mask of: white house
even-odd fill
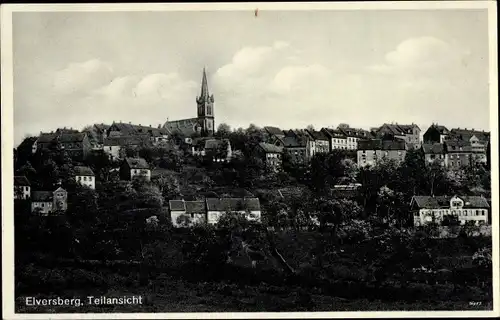
[[[174,227],[178,227],[191,226],[197,224],[202,224],[206,223],[206,207],[205,201],[196,201],[174,200],[169,200],[169,206],[170,214],[172,223]]]
[[[410,206],[414,219],[414,226],[420,226],[434,221],[439,224],[441,224],[446,216],[454,216],[463,224],[467,221],[473,221],[477,224],[483,223],[488,224],[488,215],[489,205],[486,199],[481,196],[434,196],[414,196],[411,201]]]
[[[55,211],[66,211],[67,207],[67,191],[60,187],[53,191],[33,191],[31,199],[32,200],[31,205],[32,212],[39,211],[39,213],[46,215],[51,213]]]
[[[30,183],[26,177],[24,176],[14,176],[14,199],[29,199],[31,196],[31,188]]]
[[[141,158],[128,158],[128,157],[124,159],[120,168],[120,176],[122,180],[132,180],[138,178],[143,179],[147,181],[151,181],[151,171],[149,166],[145,159]]]
[[[228,212],[234,212],[243,214],[250,220],[261,221],[261,213],[260,202],[258,198],[206,198],[207,212],[207,224],[216,224],[222,216]]]
[[[75,166],[74,169],[74,177],[76,182],[83,186],[87,187],[91,189],[95,189],[95,176],[93,172],[89,167],[83,166]]]

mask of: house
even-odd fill
[[[448,217],[455,217],[462,224],[468,221],[473,221],[477,224],[488,223],[488,212],[490,207],[486,199],[481,196],[456,196],[414,196],[411,201],[410,206],[415,226],[421,226],[433,222],[440,224]]]
[[[76,130],[62,128],[64,129],[57,129],[56,132],[46,133],[41,133],[36,141],[36,145],[37,151],[44,150],[65,150],[71,158],[85,159],[89,153],[92,147],[87,134],[79,132]]]
[[[347,149],[347,137],[344,132],[341,131],[341,130],[329,128],[322,128],[321,130],[329,139],[329,151],[335,150],[338,149]]]
[[[268,167],[275,171],[279,171],[282,166],[282,162],[283,148],[279,146],[270,143],[260,142],[257,148],[257,152],[262,158]]]
[[[14,176],[14,199],[29,199],[31,196],[31,186],[29,180],[24,176]]]
[[[430,144],[439,143],[441,144],[445,142],[450,134],[450,131],[444,126],[436,124],[432,124],[423,135],[423,142],[426,144]]]
[[[488,132],[475,130],[473,129],[471,130],[466,128],[464,129],[459,128],[457,129],[450,129],[449,140],[458,140],[463,141],[470,142],[472,151],[479,153],[486,153],[487,146],[490,140],[490,133]]]
[[[328,153],[330,150],[330,142],[329,138],[323,131],[319,131],[306,129],[306,131],[314,142],[314,146],[315,148],[314,153]]]
[[[260,221],[261,217],[261,213],[260,202],[258,198],[206,198],[207,214],[207,224],[216,224],[222,216],[228,212],[234,212],[238,213],[243,214],[250,220],[256,221]]]
[[[36,137],[27,137],[20,143],[16,149],[19,155],[28,155],[36,153],[37,149],[36,142],[38,138]]]
[[[47,215],[56,212],[63,212],[67,210],[67,191],[62,188],[63,187],[59,187],[54,191],[33,191],[31,199],[31,206],[32,212],[38,212],[42,214]]]
[[[95,176],[93,172],[89,167],[85,166],[75,166],[73,170],[74,170],[74,178],[76,182],[83,186],[87,187],[91,189],[95,189]]]
[[[349,127],[347,124],[342,124],[338,126],[337,130],[341,132],[346,138],[346,148],[349,150],[357,150],[357,144],[358,140],[362,140],[369,139],[371,134],[367,131],[362,129],[354,128]]]
[[[61,149],[65,150],[72,158],[85,159],[89,154],[92,147],[89,139],[87,134],[83,133],[67,132],[61,131],[59,137],[59,141]]]
[[[423,152],[426,165],[436,162],[442,163],[440,164],[444,166],[446,165],[446,155],[444,145],[441,143],[424,143],[421,148],[422,152]]]
[[[197,138],[193,139],[191,146],[191,154],[195,156],[208,157],[215,162],[227,162],[232,158],[233,154],[230,142],[228,139],[222,139],[206,138]]]
[[[381,138],[385,135],[389,135],[393,137],[405,140],[408,145],[412,145],[416,148],[420,148],[420,135],[421,131],[419,127],[415,124],[407,125],[394,123],[390,124],[384,123],[381,127],[376,130],[377,137]]]
[[[472,148],[469,142],[460,140],[449,140],[444,143],[445,155],[445,164],[448,169],[453,170],[457,170],[472,165],[475,161],[476,154],[472,152]],[[479,153],[479,160],[481,156]],[[487,157],[483,154],[485,159]]]
[[[207,219],[206,205],[205,201],[196,201],[174,200],[169,200],[169,209],[172,223],[174,227],[191,226],[197,224],[204,224],[207,222],[206,217]]]
[[[126,180],[130,181],[134,179],[143,179],[147,181],[151,181],[151,171],[148,164],[145,159],[141,158],[130,158],[126,157],[123,161],[120,170],[120,176],[122,180]]]
[[[139,135],[133,135],[115,136],[111,136],[104,138],[104,142],[103,151],[107,154],[113,159],[120,159],[124,157],[124,150],[128,148],[135,149],[141,147],[150,145],[149,135],[145,134]]]
[[[284,152],[288,155],[291,162],[297,164],[305,164],[309,162],[312,157],[314,153],[314,149],[312,145],[312,140],[306,136],[302,134],[297,134],[290,130],[283,139],[284,147]]]
[[[407,147],[405,141],[398,139],[391,140],[373,139],[368,140],[362,140],[358,141],[357,162],[359,166],[375,165],[379,160],[384,159],[389,160],[393,160],[399,163],[403,162],[406,155]]]
[[[168,141],[168,133],[166,129],[160,127],[156,128],[151,126],[136,125],[131,123],[113,122],[113,124],[106,129],[106,137],[129,136],[127,137],[136,136],[141,136],[145,139],[148,139],[152,144],[156,144]]]
[[[265,142],[268,143],[283,147],[283,140],[285,136],[285,133],[280,128],[271,126],[266,126],[262,129],[264,129]]]

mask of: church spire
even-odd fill
[[[208,82],[207,80],[205,66],[203,69],[202,84],[201,89],[201,93],[200,98],[208,98],[209,96],[208,86]]]

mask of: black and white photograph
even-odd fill
[[[212,318],[414,316],[499,316],[498,106],[496,2],[492,1],[435,1],[385,2],[263,3],[2,5],[2,221],[3,307],[5,319],[163,318],[182,317]]]

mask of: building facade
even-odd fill
[[[36,191],[32,192],[32,197],[31,206],[32,212],[37,212],[43,215],[51,214],[57,212],[63,212],[67,210],[67,191],[61,187],[59,187],[54,191]]]
[[[141,179],[147,181],[151,181],[151,171],[149,166],[145,159],[141,158],[130,158],[126,157],[122,163],[120,167],[120,179],[125,180],[131,181],[135,179]]]
[[[347,137],[344,132],[340,131],[342,130],[327,128],[322,128],[321,130],[329,139],[329,151],[342,149],[346,150],[347,148]]]
[[[282,162],[283,148],[269,143],[261,142],[258,146],[258,153],[266,164],[266,166],[276,172],[282,169]]]
[[[391,160],[400,163],[404,161],[407,150],[406,142],[398,139],[392,140],[371,139],[369,140],[362,140],[358,141],[357,159],[357,163],[359,167],[368,166],[373,166],[383,160]]]
[[[450,131],[444,126],[436,124],[432,124],[423,135],[423,142],[426,144],[432,144],[437,143],[441,144],[445,142],[450,134]]]
[[[414,196],[411,201],[410,206],[413,216],[414,226],[421,226],[433,222],[441,225],[446,218],[452,217],[458,220],[460,224],[464,224],[468,221],[472,221],[476,224],[489,224],[488,215],[489,205],[486,199],[481,196],[456,196]]]
[[[74,170],[74,178],[76,182],[82,186],[92,189],[95,189],[95,177],[94,173],[89,167],[83,166],[75,166],[73,170]]]
[[[416,149],[420,148],[420,143],[421,145],[420,139],[421,129],[415,124],[405,125],[407,124],[393,124],[395,123],[389,124],[385,123],[375,131],[377,138],[381,138],[386,135],[392,136],[392,137],[405,140],[408,146],[411,146]]]
[[[28,179],[24,176],[14,176],[14,199],[24,200],[32,198],[31,197],[31,185]]]

